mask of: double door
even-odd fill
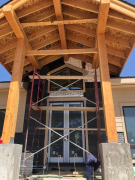
[[[51,145],[48,149],[49,158],[48,161],[51,162],[58,162],[58,155],[61,155],[60,162],[69,163],[73,163],[74,161],[74,154],[77,154],[76,162],[80,162],[80,163],[85,161],[85,152],[81,149],[68,141],[69,140],[81,147],[85,149],[84,132],[83,130],[77,130],[73,131],[73,128],[84,127],[83,125],[84,123],[84,116],[82,111],[50,111],[49,122],[49,127],[54,128],[55,131],[63,136],[66,135],[66,138],[63,138]],[[75,107],[82,107],[84,103],[80,102],[65,102],[63,103],[50,103],[50,106],[54,106]],[[60,136],[53,132],[54,131],[49,130],[49,143],[51,143],[60,138]]]

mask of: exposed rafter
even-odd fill
[[[18,39],[24,38],[25,40],[26,45],[27,49],[28,50],[32,50],[32,48],[27,38],[25,33],[22,28],[18,19],[11,5],[6,5],[8,6],[4,6],[3,11],[4,14],[6,18],[9,23],[15,34]],[[34,67],[38,68],[39,69],[40,67],[36,59],[32,56],[31,55],[30,60]]]

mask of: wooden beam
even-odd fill
[[[40,26],[44,26],[53,25],[57,25],[72,24],[78,24],[87,23],[85,24],[90,23],[94,23],[92,22],[96,23],[97,22],[97,18],[92,18],[94,19],[87,19],[73,20],[67,20],[55,21],[41,22],[36,22],[26,23],[22,23],[20,24],[24,27],[35,26],[33,27]]]
[[[87,76],[82,77],[84,76],[56,76],[52,75],[48,76],[44,75],[41,75],[40,78],[43,79],[74,79],[72,80],[79,79],[86,79],[84,80],[90,79],[90,80],[94,78],[95,77],[89,76],[91,75]],[[31,80],[33,76],[30,75],[29,77]],[[38,79],[38,76],[35,76],[35,79]],[[94,71],[93,70],[93,72],[94,72]]]
[[[50,112],[50,110],[61,111],[84,111],[95,112],[96,110],[96,108],[94,107],[61,107],[55,106],[57,107],[53,106],[40,106],[39,108],[42,110],[47,110],[45,111],[49,110]],[[36,106],[32,106],[32,107],[34,110],[38,110]],[[102,110],[102,109],[103,108],[99,109]]]
[[[132,7],[121,2],[115,0],[111,0],[110,8],[115,10],[132,18],[135,19],[135,9]]]
[[[106,32],[105,35],[106,41],[109,42],[120,45],[121,46],[128,48],[131,48],[130,43],[130,41],[121,37],[116,36],[109,34],[111,33]],[[96,37],[96,31],[92,29],[85,27],[81,25],[65,25],[65,28],[68,29],[72,30],[73,31],[78,32],[85,35],[93,37]]]
[[[105,33],[105,32],[107,21],[109,10],[110,4],[110,0],[101,0],[100,3],[98,17],[98,22],[96,32],[97,34],[101,33]],[[93,69],[98,68],[99,65],[98,64],[99,60],[98,62],[98,54],[94,54],[93,59],[92,67]],[[95,48],[97,48],[97,37],[95,40]]]
[[[76,11],[75,9],[69,8],[65,6],[62,8],[62,11],[64,15],[69,15],[67,16],[73,17],[79,19],[86,19],[93,18],[97,18],[97,14],[93,14],[95,13],[91,14],[85,13],[82,11]]]
[[[25,0],[22,0],[18,2],[13,1],[15,2],[11,3],[13,2],[9,3],[8,4],[13,6],[13,10],[17,10],[16,11],[17,16],[19,19],[32,13],[36,12],[40,10],[48,7],[52,5],[53,5],[53,1],[51,0],[41,1],[39,4],[39,2],[30,6],[29,8],[29,6],[21,9],[16,9],[25,3],[26,1],[27,3],[27,0],[23,1]],[[0,16],[0,19],[2,16],[3,18],[1,19],[0,20],[0,25],[3,26],[8,23],[7,22],[7,21],[5,17],[4,17],[4,13],[2,12]]]
[[[53,5],[53,1],[51,0],[44,0],[46,1],[41,1],[37,3],[30,6],[26,7],[25,8],[16,10],[17,17],[20,18],[21,18],[28,15],[36,12],[40,10],[48,7],[52,5]]]
[[[27,50],[32,50],[32,48],[27,38],[25,33],[22,28],[18,19],[11,5],[6,5],[8,6],[4,6],[3,11],[6,18],[14,32],[17,38],[24,38],[26,42]],[[29,56],[30,62],[31,60],[32,65],[38,69],[40,69],[40,67],[36,59],[32,56],[30,58]]]
[[[107,53],[121,58],[126,59],[126,55],[124,50],[122,50],[110,47],[111,46],[107,46]]]
[[[37,43],[32,46],[34,50],[36,50],[51,44],[59,40],[60,40],[60,38],[58,34],[53,34],[52,36],[42,41]]]
[[[42,27],[42,28],[36,31],[32,32],[32,33],[27,35],[28,40],[31,41],[43,35],[46,35],[58,29],[57,26],[45,26],[47,27]]]
[[[57,56],[49,56],[45,58],[45,59],[40,61],[41,66],[44,66],[48,64],[61,58],[63,56],[59,55]]]
[[[109,28],[124,32],[128,34],[132,34],[135,35],[135,26],[129,24],[125,24],[122,22],[117,22],[116,20],[112,19],[108,19],[107,23],[107,27],[109,27]]]
[[[85,55],[86,56],[80,55],[69,55],[69,57],[72,57],[76,59],[81,60],[85,62],[90,63],[92,64],[93,60],[93,56],[90,55],[92,54],[87,54],[87,56]],[[108,62],[111,66],[111,64],[119,67],[122,67],[122,64],[120,60],[119,60],[114,56],[115,57],[108,56]],[[81,49],[82,49],[82,48],[76,45],[69,42],[68,43],[68,48],[73,49],[71,48]],[[114,68],[110,67],[112,68],[110,68],[112,72],[115,72],[115,74],[119,74],[119,71],[117,71],[117,67],[116,66],[114,71]]]
[[[46,55],[44,56],[53,55],[60,55],[75,54],[87,54],[94,53],[98,53],[98,49],[96,48],[86,48],[84,49],[70,49],[56,50],[36,50],[26,51],[26,56],[39,55],[37,56],[42,55]]]
[[[22,21],[20,22],[23,23],[36,22],[42,21],[51,17],[55,15],[55,13],[54,9],[49,9],[44,12],[42,12],[39,14],[38,15],[36,14],[31,17],[27,19],[25,19]]]
[[[67,32],[66,35],[67,40],[69,40],[73,42],[79,43],[88,47],[94,47],[94,42],[89,40],[89,42],[86,37],[86,36],[81,35],[83,36],[77,36],[74,34],[70,32]]]
[[[88,11],[95,13],[98,13],[99,9],[98,5],[94,4],[95,3],[90,3],[86,1],[87,2],[79,1],[66,0],[62,0],[62,4],[76,8],[77,8]]]
[[[10,84],[8,97],[6,111],[4,123],[2,135],[2,139],[4,143],[9,143],[12,138],[14,138],[16,126],[18,110],[19,103],[20,91],[22,76],[23,70],[23,66],[25,55],[25,46],[24,39],[19,39],[17,42],[17,48],[16,50],[14,63],[13,68],[11,83]]]
[[[116,5],[116,0],[115,3],[111,0],[110,7],[111,8],[109,12],[108,16],[114,18],[122,20],[124,19],[125,21],[129,21],[133,23],[135,23],[134,20],[135,19],[134,16],[135,16],[133,11],[134,11],[132,6],[130,10],[126,7],[130,7],[127,5],[127,6],[123,8],[122,5],[120,5],[120,8],[119,5]],[[66,0],[62,0],[62,4],[76,8],[91,12],[93,12],[97,14],[98,14],[99,10],[99,6],[90,2],[78,1]],[[115,13],[111,11],[111,9],[117,10],[115,12]],[[96,1],[100,3],[100,0],[96,0]],[[122,3],[120,4],[125,4],[124,3],[120,2]],[[117,3],[119,2],[120,3],[118,0]],[[128,17],[130,16],[131,18]],[[121,13],[118,13],[119,12]]]
[[[98,17],[97,32],[98,33],[105,33],[105,32],[107,21],[109,10],[110,4],[110,0],[101,0],[100,3]]]
[[[112,93],[110,78],[108,63],[107,51],[106,47],[105,36],[104,34],[98,34],[97,39],[98,43],[99,57],[99,61],[100,73],[102,89],[102,96],[103,100],[104,114],[105,119],[106,133],[108,138],[108,142],[118,142],[117,130],[116,129],[115,115],[113,102]]]
[[[61,4],[61,0],[53,0],[54,6],[56,17],[58,21],[63,20],[63,17]],[[67,49],[67,46],[65,32],[64,25],[58,25],[59,34],[61,42],[61,45],[62,49]],[[67,61],[68,61],[68,55],[64,55],[64,60]]]

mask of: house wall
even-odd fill
[[[22,133],[23,131],[24,116],[25,112],[25,107],[26,101],[27,91],[23,89],[21,89],[20,97],[19,106],[17,119],[16,132],[17,133]],[[6,109],[7,100],[8,96],[8,89],[2,90],[1,88],[0,90],[0,109]]]
[[[115,110],[115,117],[116,121],[117,131],[121,131],[124,132],[125,141],[127,142],[127,137],[126,133],[125,122],[123,114],[123,110],[122,107],[125,106],[135,106],[135,86],[112,86],[112,90],[114,106]]]

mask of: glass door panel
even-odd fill
[[[60,140],[51,145],[48,149],[49,149],[49,162],[57,162],[58,160],[58,155],[61,155],[61,157],[60,161],[63,162],[63,139],[60,139]],[[52,128],[63,128],[64,126],[64,111],[51,111],[50,114],[50,122],[49,126]],[[49,131],[49,143],[51,143],[60,138],[60,136],[52,131]],[[62,130],[55,130],[55,131],[63,136],[64,135],[64,131]],[[63,102],[62,104],[58,104],[52,103],[51,106],[64,106]]]
[[[69,128],[76,128],[81,127],[79,128],[83,127],[83,112],[81,111],[69,111]],[[71,143],[69,143],[69,152],[70,158],[69,156],[70,162],[74,162],[74,154],[77,154],[76,162],[84,162],[84,151],[78,147],[74,145]],[[81,147],[84,148],[84,141],[82,140],[84,137],[84,131],[78,130],[75,131],[69,135],[69,139],[76,144]],[[83,103],[69,103],[69,107],[82,107],[83,105]]]
[[[74,131],[73,133],[69,134],[72,130],[69,130],[69,128],[74,128],[83,127],[84,120],[83,119],[83,112],[79,111],[50,111],[50,115],[49,126],[52,128],[66,128],[63,130],[59,130],[61,129],[54,130],[57,132],[63,136],[63,135],[68,134],[66,138],[60,140],[53,144],[48,148],[49,158],[49,162],[58,162],[58,155],[62,155],[61,156],[60,162],[71,163],[69,162],[73,163],[74,161],[74,154],[77,154],[76,162],[84,162],[85,160],[85,153],[83,150],[69,142],[67,139],[68,139],[79,146],[83,148],[85,148],[84,137],[84,131],[78,130]],[[67,102],[63,103],[51,103],[50,106],[56,106],[75,107],[82,107],[83,105],[83,103],[78,102],[72,103]],[[51,143],[60,138],[60,136],[50,130],[49,133],[49,143]]]

